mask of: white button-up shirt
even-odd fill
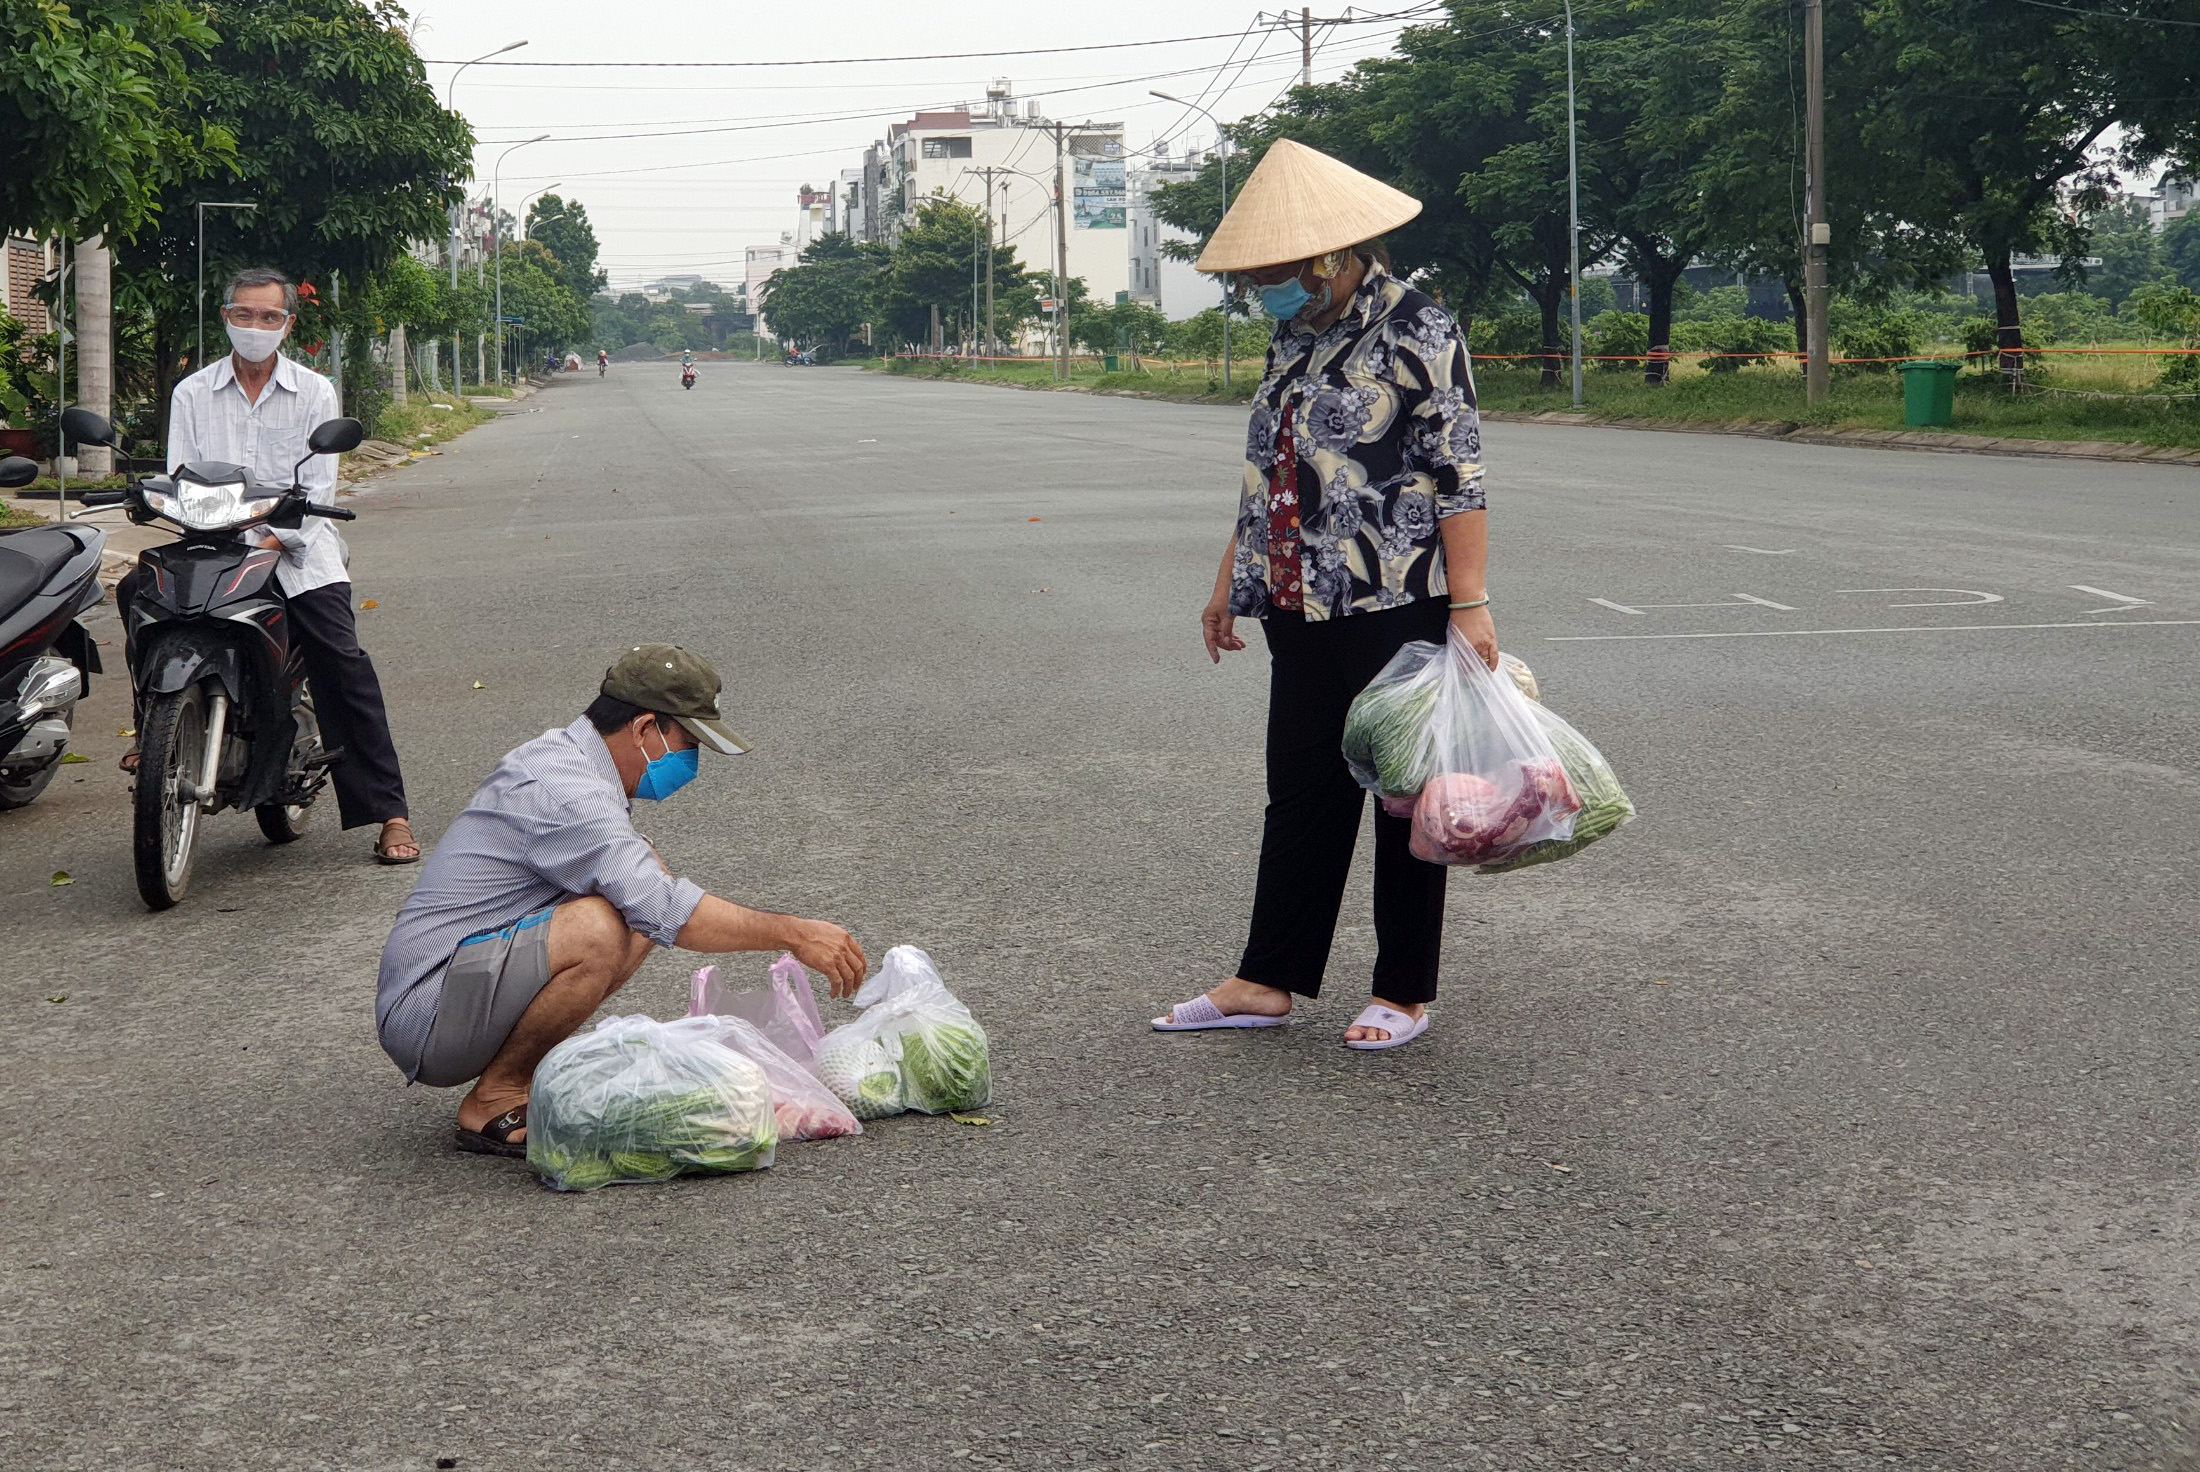
[[[255,482],[287,488],[313,428],[341,414],[336,392],[328,379],[278,352],[272,376],[255,403],[248,400],[236,377],[234,356],[228,356],[178,382],[172,397],[167,456],[170,472],[187,462],[219,462],[243,466]],[[348,549],[331,521],[309,516],[300,529],[252,528],[249,535],[273,534],[285,548],[276,576],[284,592],[294,595],[348,580]],[[338,456],[312,456],[298,472],[300,485],[315,503],[333,504]]]

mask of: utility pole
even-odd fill
[[[1571,3],[1567,0],[1565,17],[1568,88],[1568,112],[1570,247],[1569,288],[1571,324],[1571,372],[1572,402],[1576,410],[1584,406],[1580,288],[1580,226],[1573,42],[1574,38]]]
[[[994,338],[995,307],[995,283],[994,270],[996,233],[991,208],[992,186],[992,168],[986,169],[986,236],[984,321],[985,349],[988,356],[998,355],[998,348]]]
[[[112,257],[101,235],[79,241],[75,249],[78,393],[75,402],[105,418],[112,416],[113,342],[111,277]],[[99,446],[81,446],[78,453],[80,473],[91,480],[111,474],[113,450]]]
[[[1302,64],[1301,86],[1310,88],[1313,84],[1312,70],[1311,17],[1309,8],[1303,6],[1300,13]]]
[[[1068,225],[1066,187],[1065,124],[1056,121],[1053,126],[1057,148],[1055,198],[1057,257],[1055,284],[1057,352],[1057,378],[1065,381],[1070,377],[1067,308],[1068,267],[1067,262]]]
[[[1818,404],[1827,397],[1829,386],[1828,320],[1829,316],[1828,262],[1830,231],[1826,193],[1824,135],[1824,65],[1823,0],[1805,0],[1805,57],[1807,82],[1805,287],[1807,327],[1806,400]]]

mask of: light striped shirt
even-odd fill
[[[226,356],[177,383],[172,396],[167,457],[170,472],[190,461],[239,465],[258,483],[288,488],[313,428],[341,414],[336,392],[327,378],[278,352],[272,377],[253,403],[236,380],[234,355]],[[348,550],[332,521],[310,516],[299,529],[252,527],[253,538],[271,532],[284,546],[276,577],[284,592],[294,595],[348,580]],[[318,454],[297,470],[298,482],[314,503],[333,503],[339,457]]]
[[[604,740],[584,717],[564,729],[552,730],[506,754],[434,847],[385,944],[378,980],[376,1025],[419,1036],[383,1037],[393,1056],[416,1056],[434,1016],[433,997],[398,1006],[414,989],[436,977],[463,940],[509,926],[540,909],[581,896],[599,895],[619,909],[630,929],[671,947],[705,895],[699,885],[667,873],[649,843],[633,830],[629,800]]]

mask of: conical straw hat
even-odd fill
[[[1246,270],[1309,259],[1371,240],[1415,218],[1423,208],[1416,199],[1323,153],[1287,138],[1274,142],[1237,195],[1195,266],[1207,274]]]

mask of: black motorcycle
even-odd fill
[[[102,600],[99,575],[106,533],[96,528],[61,525],[0,533],[0,810],[20,808],[34,800],[51,781],[67,752],[76,702],[90,691],[90,675],[102,671],[97,648],[78,616]],[[0,459],[0,489],[20,488],[36,478],[37,465],[26,458]]]
[[[173,907],[188,889],[200,817],[231,808],[251,809],[268,841],[281,845],[303,836],[310,809],[340,751],[323,751],[300,651],[291,639],[288,606],[275,577],[281,554],[240,539],[239,533],[253,527],[298,528],[306,515],[353,521],[353,511],[310,502],[296,475],[312,455],[344,453],[359,446],[365,434],[359,421],[341,417],[316,426],[286,488],[255,483],[242,466],[190,462],[168,475],[144,476],[127,490],[89,493],[87,505],[125,504],[134,523],[165,521],[180,529],[177,540],[143,552],[124,626],[136,706],[139,755],[134,788],[134,859],[140,896],[154,911]],[[80,444],[107,444],[113,431],[104,418],[72,408],[63,415],[65,432]]]

